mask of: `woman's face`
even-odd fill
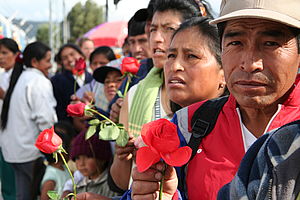
[[[168,54],[168,58],[164,68],[166,89],[170,100],[178,104],[183,107],[190,105],[193,103],[203,100],[217,97],[222,93],[220,90],[220,83],[225,84],[223,72],[212,53],[211,53],[207,44],[207,38],[201,36],[196,27],[192,27],[177,33],[171,42]]]
[[[32,62],[31,65],[35,68],[39,70],[47,77],[48,77],[49,70],[52,66],[51,61],[51,51],[49,51],[45,54],[44,58],[43,58],[40,60],[33,59],[31,62]]]
[[[66,47],[62,50],[61,55],[61,60],[64,67],[64,69],[69,70],[71,71],[72,69],[75,65],[75,61],[82,57],[83,57],[80,53],[73,48],[71,47]]]
[[[3,45],[1,45],[0,48],[0,67],[4,69],[6,71],[7,71],[13,67],[14,67],[15,63],[15,58],[16,60],[17,53],[14,53]]]
[[[167,58],[167,50],[170,44],[170,41],[172,36],[176,29],[178,29],[182,21],[182,17],[180,13],[176,11],[170,10],[166,10],[168,11],[159,12],[159,11],[155,12],[150,27],[150,47],[154,64],[155,67],[159,68],[163,68],[165,62]]]
[[[94,56],[91,63],[90,62],[90,66],[93,71],[98,68],[102,66],[105,66],[109,61],[104,54],[98,54]]]
[[[120,86],[122,82],[121,74],[119,72],[115,71],[112,71],[107,74],[107,75],[104,82],[104,92],[106,97],[109,102],[113,99],[116,94],[118,89]]]

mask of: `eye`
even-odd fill
[[[166,29],[169,31],[175,31],[176,29],[172,27],[167,27]]]
[[[239,41],[232,41],[228,43],[227,46],[231,46],[230,45],[234,46],[241,45],[241,42]]]
[[[266,46],[278,46],[280,45],[276,42],[271,41],[267,41],[263,44]]]
[[[150,28],[150,32],[152,32],[156,31],[156,28]]]
[[[176,58],[176,55],[171,53],[170,54],[169,53],[167,57],[168,59],[175,58]]]
[[[197,58],[198,60],[198,56],[197,56],[193,54],[189,54],[186,56],[190,59],[192,59]]]

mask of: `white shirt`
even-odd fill
[[[5,161],[12,163],[22,163],[32,161],[42,156],[38,149],[34,145],[37,137],[41,131],[52,126],[57,120],[56,112],[55,111],[56,101],[53,94],[53,89],[50,80],[46,78],[42,72],[34,68],[26,68],[19,78],[11,96],[6,129],[1,130],[2,150]]]
[[[247,128],[243,123],[242,121],[241,114],[239,108],[236,108],[236,110],[238,114],[241,126],[242,131],[242,135],[243,139],[245,152],[247,152],[247,151],[250,147],[257,139]],[[276,116],[279,112],[281,108],[282,105],[280,103],[276,112],[272,117],[265,129],[263,134],[265,134],[269,128],[270,125]]]

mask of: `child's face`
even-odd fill
[[[93,179],[97,178],[100,174],[100,170],[98,169],[97,162],[95,158],[91,158],[84,155],[80,155],[75,161],[77,169],[86,177]]]
[[[106,76],[104,83],[104,92],[106,97],[108,101],[111,101],[114,97],[116,95],[117,91],[120,86],[122,82],[121,74],[119,72],[115,71],[110,71]]]

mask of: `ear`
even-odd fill
[[[36,58],[32,58],[31,61],[31,66],[35,68],[38,66],[38,62]]]
[[[224,86],[224,88],[226,84],[225,79],[224,70],[222,69],[220,69],[219,76],[219,80],[220,80],[219,84]]]

